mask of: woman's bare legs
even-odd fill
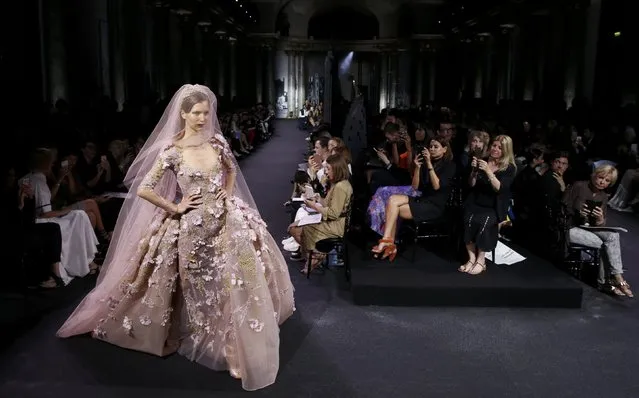
[[[388,253],[384,253],[383,258],[390,256],[389,252],[396,252],[396,249],[393,249],[395,240],[398,221],[399,218],[406,219],[412,219],[413,217],[409,205],[409,198],[405,195],[392,195],[389,199],[386,206],[386,216],[384,230],[384,236],[372,250],[376,257],[380,253],[390,250]],[[384,250],[387,246],[389,249]]]
[[[103,231],[105,230],[102,219],[99,207],[96,201],[92,199],[88,199],[81,202],[83,205],[86,213],[89,215],[90,219],[94,216],[95,222],[94,228],[98,231]]]
[[[405,195],[392,195],[388,201],[386,209],[386,217],[384,231],[384,239],[395,240],[396,231],[399,217],[400,218],[409,220],[413,218],[409,204],[409,197]]]

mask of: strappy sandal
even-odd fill
[[[468,274],[473,275],[477,275],[481,274],[486,271],[486,267],[485,263],[482,263],[476,262],[465,272]],[[479,271],[475,271],[478,269],[479,267]]]
[[[395,258],[397,254],[397,248],[393,240],[389,239],[380,239],[375,247],[371,251],[375,259],[381,258],[383,260],[387,258],[392,262]]]
[[[611,284],[614,288],[619,289],[623,294],[624,295],[630,298],[634,298],[634,294],[630,288],[630,286],[626,280],[620,277],[619,279],[615,279]]]
[[[459,272],[465,273],[472,268],[475,263],[476,259],[472,259],[472,261],[469,257],[469,259],[465,264],[461,265],[458,269]]]

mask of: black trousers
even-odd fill
[[[61,246],[62,242],[61,231],[59,225],[55,223],[38,223],[32,225],[26,237],[25,248],[25,263],[27,278],[31,283],[38,283],[48,279],[51,273],[51,265],[61,261]]]

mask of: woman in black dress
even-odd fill
[[[467,262],[460,267],[459,271],[474,275],[480,274],[486,270],[485,259],[485,253],[495,250],[498,239],[498,224],[506,219],[508,207],[511,195],[510,187],[516,175],[516,168],[514,159],[512,138],[505,135],[498,135],[491,143],[488,160],[473,158],[471,162],[472,171],[469,178],[470,192],[465,204],[464,231],[464,240],[469,258]]]
[[[431,138],[427,148],[417,155],[414,161],[415,165],[412,182],[413,189],[420,191],[421,195],[417,197],[411,197],[404,195],[393,195],[389,198],[386,208],[386,217],[383,237],[373,249],[374,257],[388,258],[393,261],[397,253],[395,238],[398,218],[405,219],[413,219],[417,222],[432,220],[443,216],[456,169],[450,145],[443,137]]]

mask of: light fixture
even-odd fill
[[[613,33],[614,37],[619,37],[621,36],[621,32],[619,31]]]

